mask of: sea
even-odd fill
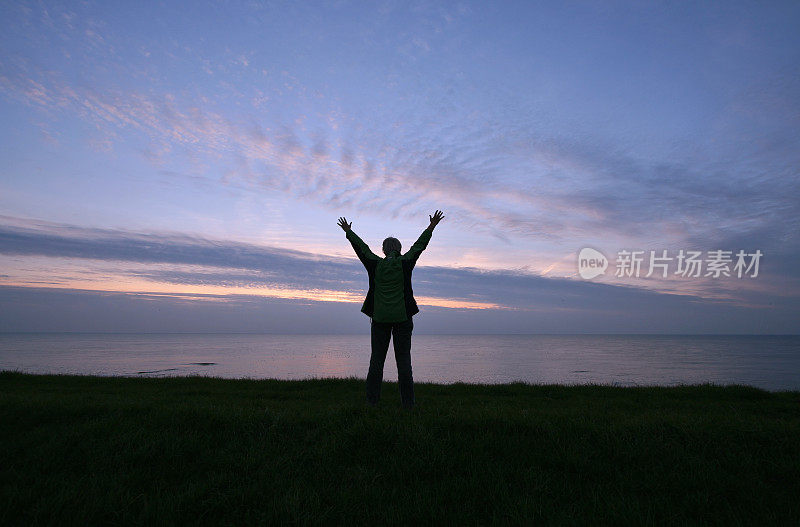
[[[743,384],[770,390],[800,390],[800,336],[682,335],[419,335],[412,337],[412,365],[415,382],[464,383],[600,384],[620,386],[671,386],[685,384]],[[366,377],[370,355],[370,335],[182,334],[0,333],[0,369],[28,372],[147,377],[198,375],[228,378],[286,379]],[[391,345],[386,360],[384,380],[396,380],[397,376]]]

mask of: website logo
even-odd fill
[[[600,252],[592,248],[586,247],[580,250],[578,257],[578,267],[579,275],[584,279],[589,280],[603,274],[606,270],[609,263],[607,258]]]

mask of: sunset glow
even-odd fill
[[[349,331],[359,331],[367,320],[355,309],[366,293],[366,278],[335,219],[344,214],[374,251],[388,235],[410,247],[436,208],[448,215],[415,269],[415,292],[422,306],[441,316],[442,332],[475,327],[475,312],[514,322],[514,332],[546,327],[567,332],[613,312],[620,315],[604,322],[611,333],[637,321],[655,331],[687,332],[686,312],[722,331],[794,332],[800,319],[800,247],[797,113],[800,82],[796,69],[798,7],[791,4],[749,10],[736,5],[587,5],[576,11],[558,3],[516,6],[468,2],[352,5],[319,3],[232,4],[222,12],[214,3],[147,5],[128,3],[11,2],[2,6],[0,216],[0,307],[12,315],[0,330],[36,329],[56,300],[79,294],[88,312],[104,309],[92,292],[158,296],[164,307],[177,298],[217,298],[216,320],[236,320],[236,310],[253,309],[224,299],[251,297],[276,302],[267,310],[302,302],[309,325],[334,308]],[[589,246],[612,258],[621,250],[762,251],[764,256],[759,277],[619,277],[613,267],[591,281],[578,276],[576,254]],[[556,323],[546,314],[577,313]]]

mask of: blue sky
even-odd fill
[[[373,249],[391,234],[410,247],[437,207],[447,214],[418,265],[415,292],[421,300],[420,332],[712,332],[797,333],[800,308],[798,221],[800,186],[800,6],[795,3],[727,3],[557,2],[380,2],[94,3],[16,2],[0,5],[0,280],[1,330],[228,331],[360,332],[368,319],[357,311],[367,280],[335,220],[344,214]],[[588,245],[612,258],[621,250],[760,250],[764,255],[757,278],[617,277],[613,269],[589,282],[577,276],[576,254]]]

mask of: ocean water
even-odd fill
[[[596,383],[625,386],[709,383],[720,384],[744,384],[771,390],[800,390],[800,336],[509,335],[414,335],[412,343],[412,362],[415,381],[446,383],[499,383],[512,382],[577,384]],[[144,334],[0,334],[0,370],[17,370],[36,373],[70,373],[119,376],[207,375],[229,378],[263,378],[300,379],[312,377],[366,377],[370,353],[369,335]],[[393,352],[390,346],[383,378],[397,380]]]

